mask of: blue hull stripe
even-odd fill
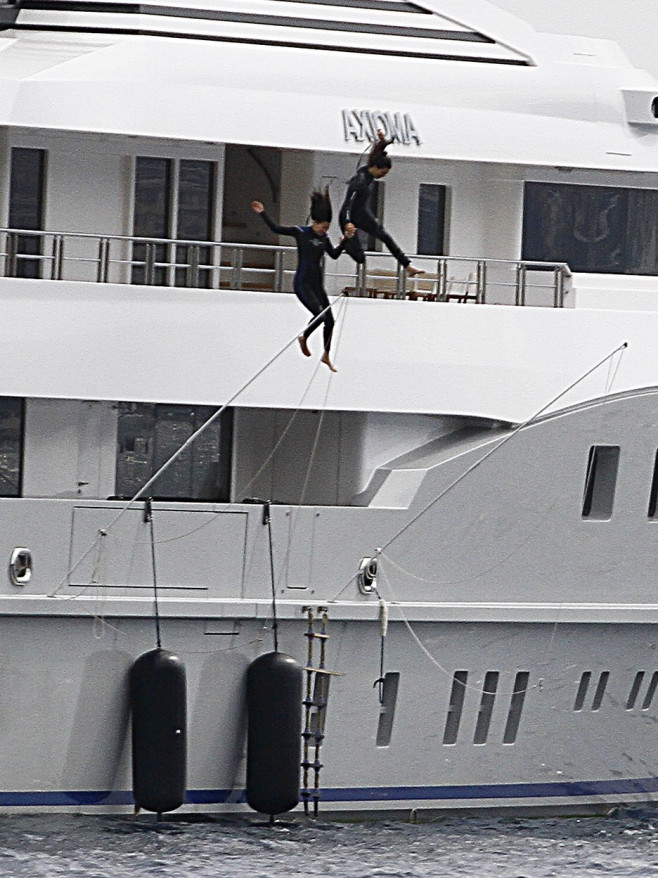
[[[501,802],[512,799],[544,799],[582,797],[594,798],[626,795],[647,796],[658,792],[658,777],[597,781],[565,781],[545,783],[492,784],[478,785],[340,788],[329,788],[321,791],[321,799],[326,802],[351,803],[422,801],[447,802],[470,800],[497,800]],[[96,791],[0,792],[0,807],[55,806],[134,805],[131,791]],[[188,790],[187,804],[212,804],[245,803],[244,791],[219,790]]]

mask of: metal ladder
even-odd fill
[[[313,818],[318,816],[321,795],[320,782],[320,771],[323,766],[320,760],[320,753],[324,735],[330,678],[333,672],[326,670],[326,646],[329,635],[327,631],[329,619],[327,609],[323,607],[316,608],[321,624],[320,630],[316,631],[316,618],[312,608],[306,607],[302,609],[307,615],[307,628],[305,633],[308,643],[306,672],[306,690],[303,702],[304,711],[303,750],[302,768],[303,772],[303,780],[301,792],[305,814],[309,817],[311,801],[313,809]],[[319,641],[319,655],[318,664],[314,666],[315,641]],[[309,785],[311,769],[314,773],[312,789]]]

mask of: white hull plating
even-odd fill
[[[388,747],[375,747],[380,708],[373,682],[379,674],[379,625],[332,620],[328,657],[333,669],[344,675],[332,678],[323,755],[321,811],[498,808],[578,809],[653,801],[656,793],[654,721],[641,705],[646,685],[633,711],[625,705],[637,668],[652,667],[655,648],[652,626],[641,625],[466,623],[414,623],[414,631],[445,666],[441,671],[415,648],[403,623],[390,625],[386,667],[401,673],[393,736]],[[13,647],[2,651],[3,750],[0,807],[14,811],[50,807],[80,810],[119,809],[132,803],[126,675],[134,658],[153,641],[153,627],[146,621],[108,618],[105,625],[86,619],[4,619],[1,639]],[[230,633],[199,619],[164,621],[164,644],[184,658],[188,676],[188,810],[237,811],[244,809],[244,678],[249,661],[272,646],[262,621],[241,620]],[[456,743],[443,744],[453,668],[468,671],[468,683]],[[594,671],[598,683],[599,668],[611,673],[601,709],[592,709],[592,690],[580,711],[574,711],[574,697],[582,671]],[[484,674],[495,670],[501,677],[485,742],[474,744]],[[515,677],[520,667],[530,674],[516,743],[503,744]],[[305,662],[304,619],[281,625],[281,649]]]

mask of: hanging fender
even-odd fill
[[[298,804],[300,794],[303,672],[301,666],[291,657],[275,651],[261,656],[252,662],[247,671],[247,700],[248,722],[247,747],[247,803],[255,811],[272,816],[291,810]]]
[[[132,743],[133,793],[136,807],[159,813],[176,810],[186,799],[186,677],[184,664],[176,655],[159,647],[139,656],[130,670],[130,700],[132,715]]]

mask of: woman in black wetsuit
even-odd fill
[[[386,152],[386,148],[392,141],[386,140],[384,133],[378,130],[377,140],[369,153],[367,163],[358,169],[357,173],[349,180],[346,194],[339,216],[340,225],[346,237],[351,230],[352,235],[345,245],[345,249],[357,263],[362,264],[366,258],[359,238],[354,233],[356,227],[383,242],[411,277],[425,272],[412,266],[409,259],[372,213],[368,206],[370,191],[376,180],[384,178],[388,173],[392,165],[391,159]]]
[[[348,231],[335,249],[327,236],[332,217],[332,209],[327,187],[324,192],[314,191],[311,201],[311,226],[282,226],[275,223],[267,214],[262,203],[258,201],[251,202],[253,209],[276,234],[293,236],[297,243],[298,263],[294,279],[294,291],[301,302],[314,316],[303,333],[298,339],[301,349],[305,356],[311,356],[307,343],[308,338],[320,324],[324,323],[324,351],[321,359],[333,372],[337,371],[331,361],[329,353],[334,325],[334,320],[324,286],[322,260],[325,253],[336,260],[344,250],[345,240],[355,233]]]

